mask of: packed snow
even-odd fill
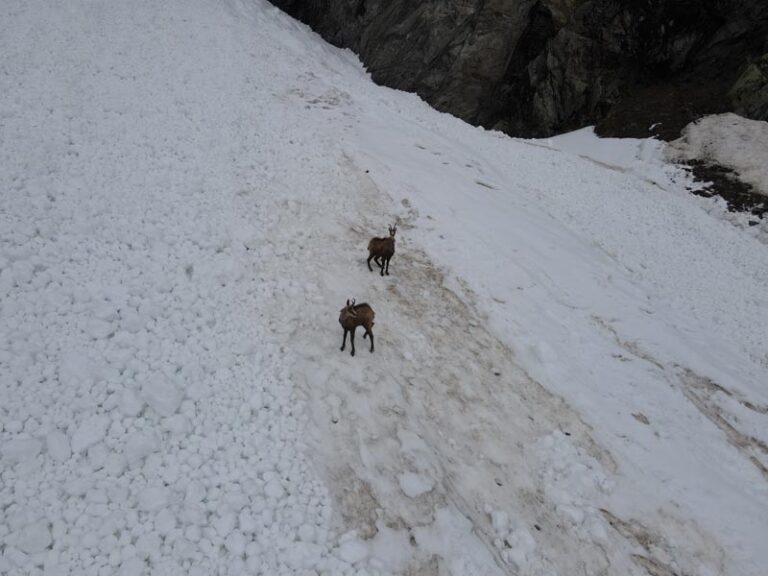
[[[681,172],[689,161],[700,161],[724,166],[734,171],[734,177],[753,186],[757,193],[768,194],[768,123],[750,120],[733,114],[725,114],[705,117],[687,126],[678,140],[665,142],[651,138],[644,139],[622,138],[600,138],[595,133],[592,126],[536,142],[537,144],[576,155],[611,170],[632,174],[670,192],[697,191],[706,190],[710,182],[691,179]],[[714,217],[728,222],[768,245],[768,219],[756,220],[750,212],[732,211],[722,197],[706,193],[696,197],[695,202]]]
[[[632,174],[637,177],[652,182],[665,182],[679,174],[677,168],[665,160],[666,148],[664,142],[651,138],[642,139],[628,138],[601,138],[596,135],[593,127],[587,127],[536,142],[537,144],[569,153],[599,164],[606,168]]]
[[[681,138],[671,143],[669,153],[670,157],[677,160],[687,160],[700,159],[719,164],[733,169],[744,182],[751,184],[758,193],[768,195],[768,122],[748,119],[732,113],[708,116],[688,125],[682,132]]]
[[[516,140],[469,126],[429,108],[418,97],[374,86],[353,53],[337,50],[263,0],[129,2],[7,0],[0,9],[0,507],[0,574],[421,574],[450,575],[683,574],[760,576],[768,560],[768,257],[766,245],[687,193],[688,174],[667,163],[655,141],[601,141],[588,131],[541,141]],[[376,309],[376,352],[340,353],[339,308],[352,296]],[[396,254],[384,279],[365,266],[367,240],[399,222]]]

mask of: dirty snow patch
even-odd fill
[[[673,160],[701,160],[725,166],[734,170],[742,181],[750,184],[760,193],[768,195],[768,122],[748,119],[731,113],[703,117],[698,121],[690,124],[683,130],[681,138],[670,143],[668,154]]]

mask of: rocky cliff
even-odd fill
[[[766,79],[763,55],[768,54],[768,1],[759,0],[271,0],[274,4],[316,29],[328,42],[357,51],[377,83],[417,93],[435,107],[475,124],[523,136],[543,136],[597,122],[600,131],[618,135],[647,135],[652,124],[654,134],[674,138],[682,126],[701,114],[736,110],[753,118],[766,119]]]

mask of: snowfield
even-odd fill
[[[352,53],[336,50],[263,0],[111,1],[6,0],[0,12],[0,574],[222,574],[647,575],[762,576],[768,559],[768,245],[717,206],[687,193],[688,175],[667,163],[654,141],[599,141],[588,131],[540,141],[517,140],[462,124],[410,95],[374,86]],[[356,357],[342,351],[338,312],[350,296],[376,309],[375,354],[358,332]],[[365,267],[367,241],[396,221],[400,224],[390,276],[382,278]]]

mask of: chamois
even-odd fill
[[[372,308],[366,303],[356,305],[354,299],[347,301],[346,305],[340,312],[339,322],[344,330],[341,352],[345,349],[347,333],[350,332],[351,356],[355,356],[355,345],[354,343],[355,331],[358,326],[362,326],[366,329],[363,338],[370,335],[370,352],[374,353],[374,337],[372,331],[375,314]]]
[[[389,238],[382,238],[376,237],[371,239],[368,245],[369,255],[367,262],[369,270],[373,272],[370,262],[372,258],[381,269],[381,276],[385,275],[385,265],[386,267],[386,274],[389,275],[389,263],[395,252],[395,237],[397,225],[389,227]]]

